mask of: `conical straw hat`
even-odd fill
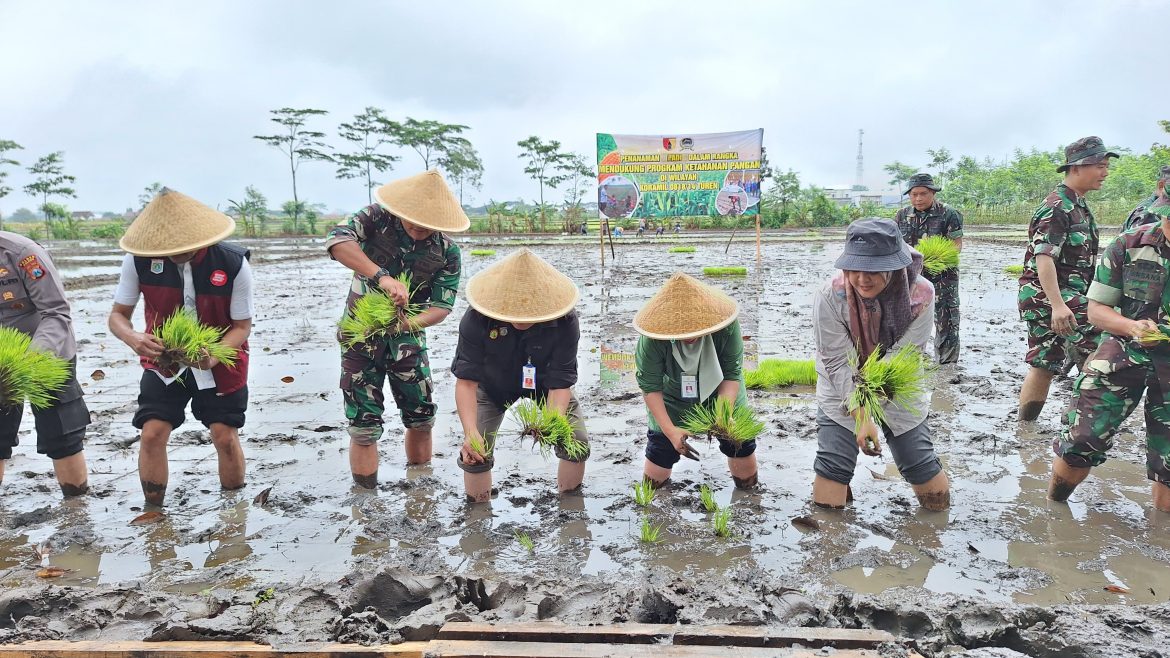
[[[470,221],[461,206],[458,199],[452,192],[440,174],[433,169],[419,174],[387,183],[377,188],[374,195],[377,202],[393,214],[414,224],[439,232],[462,232],[470,228]]]
[[[738,307],[735,301],[721,291],[680,272],[675,272],[663,286],[639,311],[634,318],[634,326],[637,331],[649,338],[663,340],[677,340],[695,338],[710,334],[731,324],[738,316]]]
[[[164,187],[133,221],[120,240],[120,246],[125,251],[138,256],[151,257],[164,257],[194,251],[218,243],[231,235],[236,228],[234,219],[183,194]]]
[[[549,321],[563,316],[573,309],[579,298],[579,292],[575,284],[567,277],[527,248],[521,248],[498,262],[486,268],[471,278],[467,285],[466,294],[470,305],[484,315],[501,321],[520,323],[535,323]]]

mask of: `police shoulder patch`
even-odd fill
[[[29,255],[19,261],[19,266],[23,269],[27,276],[34,280],[44,277],[45,272],[43,267],[39,262],[36,255]]]

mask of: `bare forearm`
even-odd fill
[[[1101,330],[1117,336],[1129,337],[1134,335],[1137,322],[1122,315],[1113,308],[1102,303],[1090,300],[1088,304],[1088,318],[1090,323]]]
[[[566,413],[570,402],[570,389],[549,389],[546,404],[553,409],[562,413]]]
[[[1066,305],[1060,293],[1059,284],[1055,265],[1051,256],[1045,255],[1037,255],[1035,258],[1039,280],[1042,288],[1051,306],[1054,308]]]
[[[108,318],[108,327],[113,335],[123,342],[127,342],[128,338],[133,335],[135,331],[131,323],[130,316],[116,310],[111,312]]]
[[[647,408],[661,429],[665,432],[669,429],[674,429],[675,425],[670,418],[666,408],[662,392],[653,392],[651,393],[644,393],[644,400]]]
[[[250,335],[251,325],[251,320],[244,321],[233,321],[232,327],[226,332],[221,340],[221,342],[238,349],[247,341]]]
[[[958,251],[961,252],[963,248],[963,237],[952,239]]]
[[[411,324],[417,329],[422,329],[439,324],[449,316],[451,310],[440,308],[432,307],[426,309],[413,318]]]
[[[377,273],[380,267],[365,254],[357,242],[348,241],[335,244],[330,250],[330,254],[340,263],[360,275],[368,278]]]
[[[478,435],[477,403],[478,382],[472,380],[456,379],[455,398],[457,412],[463,429],[464,435],[469,437]]]
[[[717,396],[730,401],[734,403],[738,397],[740,385],[738,380],[723,380],[720,384],[717,390]]]

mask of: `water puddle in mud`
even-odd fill
[[[676,267],[697,275],[703,265],[744,265],[753,273],[739,280],[710,279],[737,297],[759,358],[812,358],[810,302],[840,250],[839,236],[827,234],[764,247],[764,270],[755,274],[754,246],[737,242],[726,256],[723,241],[696,241],[694,254],[667,254],[668,241],[618,244],[618,260],[599,273],[596,244],[534,247],[581,285],[582,337],[578,389],[594,448],[582,497],[556,496],[555,467],[503,429],[494,476],[501,493],[489,506],[467,507],[455,458],[460,440],[449,370],[463,297],[450,320],[429,332],[429,352],[440,410],[434,433],[434,462],[427,468],[405,467],[396,412],[391,404],[382,450],[381,485],[374,493],[355,491],[349,478],[345,423],[338,391],[338,350],[332,337],[349,277],[328,259],[265,262],[269,255],[302,253],[294,244],[248,244],[260,258],[248,423],[242,432],[250,482],[242,492],[219,492],[214,451],[202,427],[191,418],[172,436],[170,492],[164,521],[148,526],[128,525],[142,510],[136,471],[137,449],[129,422],[141,372],[125,347],[104,334],[112,285],[72,293],[80,347],[79,369],[95,419],[88,447],[93,495],[81,503],[61,504],[45,458],[35,455],[29,419],[5,478],[0,513],[0,582],[10,585],[38,583],[36,546],[49,543],[46,563],[69,570],[52,583],[81,586],[138,583],[158,590],[195,593],[214,588],[248,589],[260,583],[322,583],[396,564],[424,574],[447,570],[482,576],[531,575],[568,582],[593,576],[619,583],[621,576],[660,568],[713,580],[742,569],[760,569],[816,595],[845,587],[864,594],[899,587],[971,595],[985,600],[1039,603],[1146,603],[1170,600],[1170,518],[1150,512],[1143,448],[1131,432],[1120,437],[1112,458],[1080,488],[1069,506],[1048,504],[1044,495],[1059,409],[1068,396],[1068,381],[1054,383],[1053,401],[1035,427],[1020,428],[1009,418],[1022,374],[1022,326],[1014,313],[1014,280],[1001,267],[1019,261],[1020,249],[971,242],[963,250],[963,364],[939,371],[933,401],[935,441],[954,483],[954,509],[943,515],[922,513],[890,460],[861,457],[852,486],[857,500],[848,512],[812,511],[808,502],[816,444],[812,387],[750,394],[770,428],[759,448],[761,493],[735,492],[716,446],[699,444],[703,461],[678,465],[673,484],[642,511],[631,497],[644,458],[645,412],[629,382],[601,386],[601,345],[633,352],[632,315]],[[732,538],[716,538],[696,492],[705,483],[734,511]],[[637,540],[643,516],[662,526],[661,542],[649,546]],[[465,259],[465,279],[513,248],[503,245],[495,258]],[[531,552],[516,540],[519,531],[535,541]],[[791,523],[812,515],[820,530]],[[1109,584],[1127,588],[1128,595],[1104,591]],[[1126,427],[1144,437],[1139,418]],[[253,500],[270,486],[267,503]]]

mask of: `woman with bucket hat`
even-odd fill
[[[171,432],[185,422],[184,410],[189,402],[194,417],[208,427],[218,458],[219,478],[223,489],[238,489],[245,485],[245,460],[237,432],[244,424],[247,405],[248,342],[254,311],[248,250],[222,241],[234,233],[235,220],[183,194],[164,188],[131,223],[119,244],[127,252],[108,322],[111,332],[139,355],[144,369],[133,426],[141,430],[139,473],[146,503],[162,505],[169,478],[166,448]],[[237,362],[230,368],[211,357],[174,367],[156,362],[165,348],[154,334],[158,327],[182,307],[195,312],[200,322],[224,330],[222,342],[238,349]],[[140,295],[145,303],[145,333],[134,330],[132,315]]]
[[[879,429],[874,420],[848,403],[856,386],[857,364],[865,361],[873,352],[892,354],[909,342],[927,354],[931,347],[931,331],[934,321],[934,288],[921,274],[921,256],[904,243],[896,223],[888,219],[868,218],[855,221],[848,227],[844,251],[834,265],[841,270],[815,295],[813,321],[816,346],[818,450],[814,464],[813,502],[822,507],[843,508],[850,497],[850,487],[859,449],[870,455],[880,454]],[[949,507],[949,481],[933,448],[926,420],[929,397],[925,395],[904,408],[887,402],[881,428],[899,471],[911,485],[924,509],[941,510]]]
[[[697,460],[699,454],[687,443],[688,433],[677,425],[690,409],[697,405],[713,405],[718,397],[744,406],[747,400],[742,371],[743,345],[736,302],[721,291],[682,273],[675,273],[634,317],[634,327],[640,334],[635,355],[637,382],[644,396],[649,426],[643,476],[657,487],[665,486],[681,456]],[[737,488],[753,489],[759,481],[754,439],[739,444],[721,439],[718,446],[727,459],[730,472]]]
[[[456,380],[456,405],[465,437],[458,459],[469,502],[490,501],[496,436],[507,407],[524,397],[540,401],[569,417],[576,441],[586,446],[584,455],[569,456],[560,445],[554,449],[559,460],[557,479],[559,492],[573,491],[581,485],[588,456],[588,436],[573,389],[577,379],[577,351],[580,333],[575,305],[580,295],[574,282],[525,247],[471,277],[465,290],[470,307],[461,319],[458,345],[452,367]],[[481,443],[484,455],[472,443]]]
[[[460,250],[446,233],[466,231],[471,225],[458,200],[438,172],[432,170],[382,185],[375,192],[376,201],[333,229],[324,246],[332,258],[354,271],[346,303],[346,313],[367,291],[380,288],[401,307],[409,302],[425,308],[411,320],[411,328],[343,350],[340,386],[349,423],[351,472],[356,485],[371,489],[377,486],[379,457],[377,443],[383,432],[384,384],[388,381],[405,428],[404,442],[407,465],[426,464],[432,456],[431,430],[436,411],[424,328],[441,323],[449,314],[455,301],[461,271]],[[409,275],[410,289],[398,277]]]

